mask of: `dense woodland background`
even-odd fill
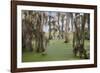
[[[23,55],[22,60],[23,62],[38,61],[42,61],[59,60],[66,60],[83,59],[89,59],[90,39],[90,14],[86,13],[62,12],[41,11],[23,10],[22,11],[22,49]]]

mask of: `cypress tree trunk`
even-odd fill
[[[49,39],[52,39],[51,32],[51,16],[49,16]]]
[[[64,30],[63,32],[64,24],[64,15],[62,15],[62,21],[61,19],[62,24],[61,31],[62,31],[61,36],[63,40],[64,36],[63,38]]]
[[[60,26],[59,22],[60,18],[60,13],[58,11],[58,28],[59,32],[58,37],[60,40],[61,36]]]
[[[77,19],[78,19],[76,16],[76,21],[74,22],[75,24],[75,28],[74,41],[73,43],[75,43],[74,46],[74,51],[75,57],[78,51],[79,53],[80,58],[88,58],[87,57],[86,51],[84,47],[85,34],[85,30],[86,18],[87,15],[85,13],[84,15],[80,15],[79,17],[80,21],[79,25],[80,24],[78,27],[77,21],[78,23]],[[75,15],[77,16],[77,14]],[[85,57],[83,57],[83,56],[84,56]]]

